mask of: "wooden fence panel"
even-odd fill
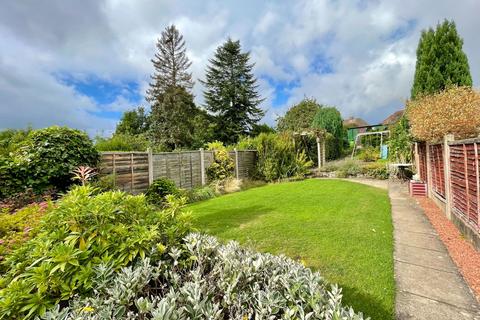
[[[479,229],[479,178],[479,150],[477,143],[460,144],[450,145],[451,184],[452,196],[452,204],[453,212],[463,220],[472,226],[478,231]]]
[[[424,143],[418,143],[418,147],[419,165],[418,172],[419,170],[419,178],[425,182],[428,181],[427,172],[427,160],[426,153],[427,149],[426,148],[426,143],[422,142]]]
[[[134,193],[139,193],[147,190],[149,183],[149,154],[144,152],[103,152],[101,159],[101,169],[100,173],[103,175],[114,174],[117,186],[122,190]],[[181,152],[174,152],[152,153],[151,163],[153,167],[151,171],[152,179],[165,178],[171,179],[180,188],[190,189],[202,186],[201,151],[183,151]],[[245,151],[238,151],[238,170],[240,178],[247,178],[254,172],[256,161],[256,151],[247,150]],[[214,160],[214,151],[203,151],[204,155],[204,167],[205,173]],[[235,160],[235,155],[233,151],[231,155]],[[209,179],[205,176],[207,184]]]
[[[432,178],[432,183],[433,191],[437,193],[441,197],[445,199],[445,184],[444,169],[443,148],[443,144],[429,145],[430,157],[430,166],[431,170],[430,174]]]
[[[107,175],[111,174],[115,176],[115,182],[117,187],[124,191],[127,191],[136,194],[142,192],[147,188],[149,183],[148,178],[148,153],[128,152],[118,152],[114,153],[102,153],[100,164],[100,175]]]

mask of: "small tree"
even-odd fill
[[[298,104],[293,106],[286,112],[284,116],[277,119],[277,127],[278,131],[282,132],[286,131],[299,132],[311,128],[313,119],[317,113],[322,107],[315,99],[311,98],[305,98]]]
[[[392,161],[403,163],[407,163],[411,162],[412,158],[412,137],[410,133],[410,127],[409,122],[405,114],[395,124],[391,125],[390,130],[390,138],[388,143],[389,147],[389,157]]]
[[[316,114],[312,122],[312,127],[316,129],[325,131],[327,133],[325,138],[327,143],[326,148],[327,153],[326,157],[329,161],[337,158],[341,156],[343,148],[343,137],[344,139],[343,121],[340,112],[334,107],[325,107],[319,109]]]
[[[430,29],[423,31],[417,49],[417,58],[416,67],[413,85],[411,92],[412,100],[420,95],[439,92],[452,85],[465,86],[472,86],[472,81],[467,57],[462,49],[463,41],[459,36],[454,22],[445,20],[442,24],[437,25],[436,30]]]
[[[213,59],[210,59],[210,63],[206,70],[206,81],[201,81],[205,87],[204,95],[206,109],[214,115],[216,119],[216,134],[218,139],[225,143],[234,143],[243,135],[247,135],[263,116],[265,112],[258,107],[263,100],[257,92],[258,87],[256,78],[253,73],[254,64],[249,62],[250,56],[248,52],[242,52],[240,42],[228,39],[224,44],[217,48]]]
[[[139,106],[137,109],[130,110],[125,112],[124,113],[120,121],[117,125],[115,133],[118,134],[128,134],[133,135],[142,134],[148,131],[149,127],[149,120],[144,108]]]
[[[480,93],[468,87],[454,87],[433,95],[423,96],[407,102],[407,115],[410,122],[412,135],[418,140],[434,142],[440,140],[447,134],[453,134],[458,138],[464,138],[478,136],[480,125]]]

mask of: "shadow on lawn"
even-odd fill
[[[365,318],[369,317],[373,320],[394,320],[394,310],[387,310],[384,306],[380,301],[376,300],[376,298],[361,291],[356,288],[347,286],[340,283],[337,285],[342,288],[343,300],[342,304],[345,306],[350,306],[354,308],[355,312],[362,312]]]

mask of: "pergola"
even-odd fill
[[[326,132],[324,130],[308,129],[310,130],[306,130],[299,132],[293,132],[294,137],[297,136],[311,136],[316,137],[317,149],[318,163],[318,167],[319,169],[324,166],[326,161],[325,154],[325,136]]]

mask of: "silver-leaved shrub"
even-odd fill
[[[317,319],[339,320],[363,319],[363,315],[341,305],[341,289],[334,285],[330,286],[319,274],[286,257],[254,252],[232,241],[225,245],[220,244],[214,237],[194,233],[187,236],[182,248],[171,248],[167,258],[154,263],[147,258],[132,266],[123,268],[119,273],[112,272],[108,265],[102,265],[96,268],[95,275],[94,295],[87,297],[75,297],[70,303],[68,307],[62,308],[58,305],[44,315],[42,319],[155,319],[159,320],[180,319]]]

